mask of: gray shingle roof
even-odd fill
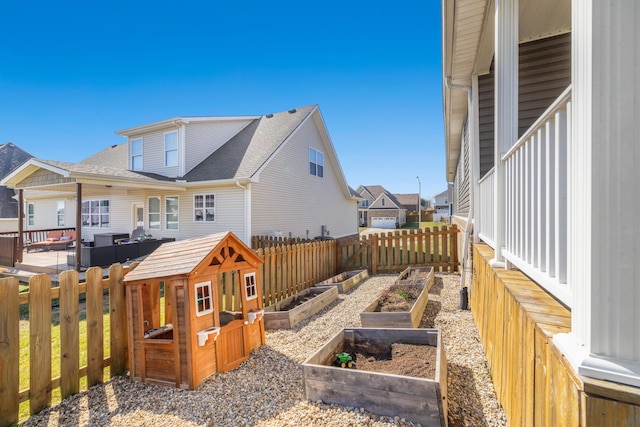
[[[403,205],[393,194],[388,191],[383,187],[378,185],[374,185],[370,186],[362,186],[363,188],[371,193],[376,200],[380,195],[385,194],[397,207],[402,209]]]
[[[128,165],[128,144],[127,142],[111,146],[81,161],[80,163],[118,168],[127,169]]]
[[[6,176],[22,163],[33,157],[29,154],[12,143],[11,142],[0,145],[0,180]],[[18,218],[18,202],[13,198],[15,191],[4,186],[0,186],[0,218]]]
[[[156,174],[130,171],[124,168],[113,167],[86,163],[72,163],[47,160],[39,160],[38,161],[73,173],[74,172],[84,174],[92,174],[117,178],[125,178],[142,179],[151,181],[155,181],[159,180],[164,181],[175,181],[175,179]]]
[[[273,114],[267,115],[255,120],[185,175],[184,179],[190,182],[195,181],[217,180],[247,178],[252,177],[277,149],[314,109],[317,106],[313,105]]]

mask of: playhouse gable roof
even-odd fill
[[[125,276],[124,281],[128,282],[182,276],[189,276],[197,273],[211,266],[219,266],[224,267],[228,265],[240,263],[247,263],[255,268],[264,261],[231,232],[227,231],[200,237],[165,243],[146,258],[134,269]]]

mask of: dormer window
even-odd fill
[[[164,134],[165,158],[165,167],[173,167],[178,165],[178,131],[173,131],[171,132],[167,132]]]
[[[141,138],[131,139],[131,170],[135,171],[139,171],[143,169],[143,139]]]

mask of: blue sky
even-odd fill
[[[418,191],[416,176],[420,176],[423,196],[433,196],[446,188],[442,106],[440,1],[434,0],[408,1],[396,4],[358,1],[295,2],[286,0],[275,2],[147,2],[7,2],[4,6],[0,36],[0,142],[12,142],[38,158],[77,162],[112,144],[124,142],[114,131],[176,116],[257,115],[318,103],[350,186],[379,184],[398,194]]]

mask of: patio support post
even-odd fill
[[[640,152],[637,141],[637,125],[640,118],[640,36],[636,26],[640,19],[640,8],[634,0],[609,1],[587,0],[572,0],[572,84],[571,137],[568,148],[568,279],[572,300],[572,333],[555,335],[554,340],[580,375],[640,387],[640,291],[638,287],[640,268],[640,205],[638,201]]]
[[[18,193],[18,238],[17,253],[17,257],[16,262],[23,262],[24,237],[24,197],[23,190],[19,188]]]
[[[494,155],[495,168],[494,177],[494,233],[495,255],[490,265],[504,267],[505,261],[501,251],[505,247],[506,221],[505,209],[506,211],[505,168],[501,160],[518,138],[518,74],[519,62],[518,58],[519,50],[518,0],[495,0],[495,101],[494,124],[495,128]]]
[[[76,187],[76,218],[75,223],[76,233],[75,270],[79,272],[81,267],[81,260],[82,238],[82,184],[77,182]]]

